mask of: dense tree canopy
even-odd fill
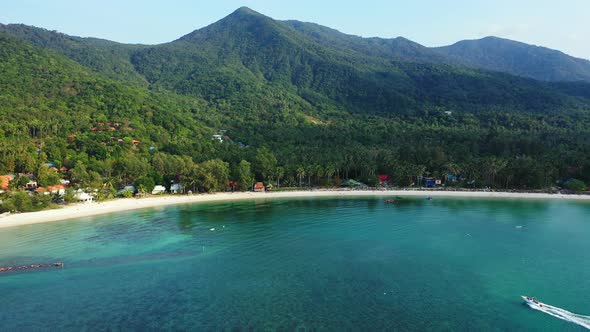
[[[188,191],[203,192],[228,190],[233,180],[245,191],[256,181],[288,186],[337,185],[344,179],[353,178],[369,184],[378,184],[378,175],[387,174],[395,186],[422,185],[422,177],[441,179],[446,185],[503,188],[548,188],[574,179],[590,182],[590,85],[585,83],[546,83],[502,74],[437,64],[386,59],[382,54],[370,53],[351,42],[322,43],[283,23],[243,10],[222,21],[168,44],[150,47],[130,46],[58,35],[54,39],[51,31],[32,36],[26,32],[0,35],[0,174],[33,174],[41,186],[50,186],[68,178],[74,187],[91,188],[107,197],[128,184],[148,193],[156,185],[182,184]],[[11,184],[15,190],[27,184],[18,177]],[[16,205],[28,207],[26,199],[15,195]]]

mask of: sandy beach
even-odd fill
[[[354,191],[328,190],[317,190],[313,191],[293,191],[260,193],[246,192],[188,195],[150,197],[137,199],[138,198],[119,199],[103,202],[84,203],[69,205],[62,208],[26,213],[11,214],[0,217],[0,228],[28,225],[70,219],[87,217],[119,212],[148,208],[183,204],[235,200],[286,198],[338,197],[389,196],[425,197],[429,196],[434,197],[494,198],[535,199],[561,199],[590,201],[590,195],[573,195],[530,193],[495,192],[447,191],[394,190]]]

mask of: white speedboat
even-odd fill
[[[538,306],[542,307],[542,302],[541,304],[538,300],[533,297],[525,296],[521,296],[523,300],[524,300],[527,305],[532,306]]]

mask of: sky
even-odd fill
[[[439,46],[448,45],[464,39],[476,39],[492,35],[556,49],[577,57],[590,59],[590,0],[417,0],[409,1],[387,0],[340,1],[330,0],[214,0],[210,1],[188,0],[50,0],[0,0],[0,23],[22,23],[83,37],[94,37],[129,43],[157,44],[174,40],[181,36],[220,20],[241,6],[245,6],[276,19],[292,19],[316,23],[333,28],[345,33],[367,37],[391,38],[401,36],[427,46]]]

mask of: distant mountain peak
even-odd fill
[[[192,40],[206,37],[212,33],[218,33],[223,32],[230,35],[237,36],[236,34],[240,33],[253,27],[258,27],[260,32],[266,29],[277,29],[277,24],[273,19],[244,6],[239,8],[230,14],[218,21],[206,27],[194,31],[180,38],[179,40]],[[227,34],[224,38],[228,36]]]
[[[222,21],[233,18],[247,18],[245,17],[252,18],[266,18],[268,17],[248,7],[244,6],[237,9],[233,12],[221,20],[219,21]]]
[[[252,14],[256,14],[261,15],[261,14],[257,12],[246,6],[242,6],[235,10],[234,13],[241,13]]]

